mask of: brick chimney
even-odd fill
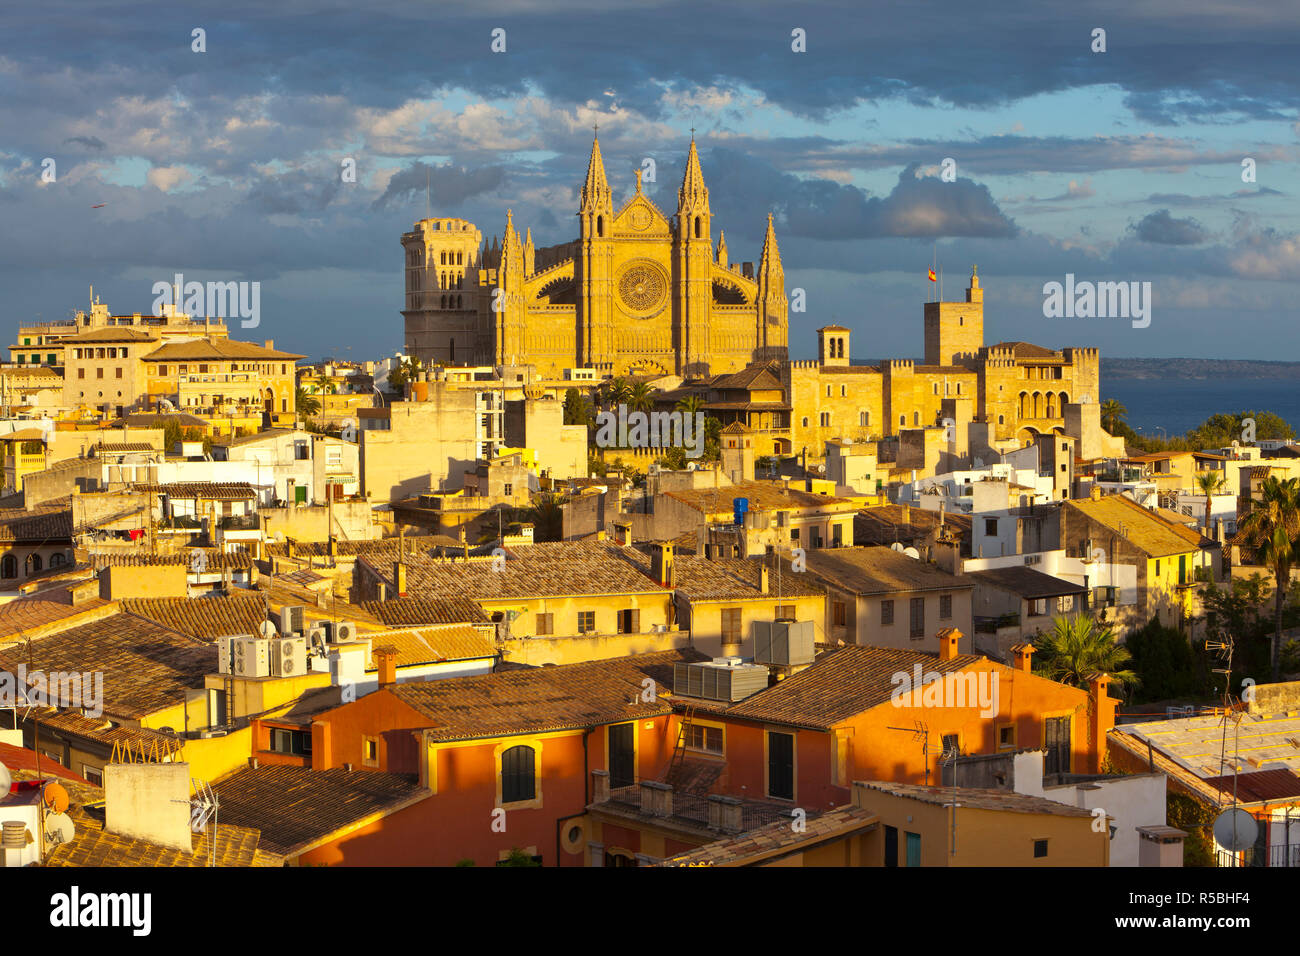
[[[1115,713],[1118,702],[1107,693],[1111,679],[1108,674],[1099,673],[1090,676],[1089,683],[1090,715],[1090,737],[1094,751],[1089,755],[1090,773],[1102,773],[1102,765],[1107,749],[1107,735],[1115,725]]]
[[[675,576],[674,561],[675,549],[672,543],[662,542],[655,545],[651,555],[651,575],[661,587],[671,588],[675,586]]]
[[[1035,649],[1031,643],[1023,643],[1014,645],[1010,648],[1013,658],[1013,668],[1018,671],[1028,673],[1032,673],[1031,659]]]
[[[407,597],[406,580],[406,568],[403,561],[398,560],[393,562],[393,575],[394,589],[397,597]]]
[[[375,648],[372,655],[377,664],[378,674],[378,685],[380,689],[396,684],[397,648],[391,645],[384,645]]]
[[[939,660],[948,661],[959,655],[959,643],[963,635],[958,628],[949,627],[941,630],[936,635],[939,642]]]

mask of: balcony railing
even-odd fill
[[[1216,851],[1216,862],[1219,867],[1268,867],[1273,868],[1282,867],[1291,868],[1300,867],[1300,843],[1289,846],[1254,847],[1236,854],[1222,850]]]

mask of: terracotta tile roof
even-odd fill
[[[1011,791],[973,788],[958,788],[956,800],[957,806],[963,808],[1087,818],[1092,816],[1091,810],[1068,805],[1044,798]],[[862,783],[867,789],[936,806],[951,806],[953,802],[953,789],[949,788],[875,781]],[[869,793],[864,799],[870,801]]]
[[[671,689],[673,663],[709,659],[696,651],[684,649],[586,663],[505,671],[493,674],[419,682],[400,683],[381,692],[390,693],[430,719],[429,737],[440,741],[514,735],[591,727],[609,723],[667,714],[671,709],[665,697]],[[657,692],[654,704],[641,702],[645,677],[655,680]]]
[[[665,867],[700,866],[736,866],[755,865],[768,860],[775,860],[835,839],[846,837],[872,829],[879,822],[875,812],[855,806],[844,806],[807,819],[803,830],[795,832],[788,820],[780,820],[731,838],[720,840],[662,861],[656,865]]]
[[[416,628],[409,628],[378,632],[367,632],[364,636],[371,639],[373,649],[386,645],[394,647],[397,651],[397,667],[403,667],[440,662],[495,658],[497,654],[494,640],[473,627],[461,624],[451,624]],[[373,672],[378,669],[372,658],[367,664],[366,671]]]
[[[1061,353],[1048,348],[1021,341],[1013,342],[1000,342],[988,348],[993,349],[1011,349],[1017,359],[1028,358],[1062,358]]]
[[[102,454],[130,453],[139,452],[162,452],[147,442],[120,442],[118,443],[107,443],[90,446],[89,450]]]
[[[110,423],[112,428],[120,428],[124,426],[137,427],[150,427],[163,428],[168,420],[175,420],[183,428],[197,427],[203,429],[207,429],[208,423],[204,420],[184,412],[152,413],[141,412],[128,414]]]
[[[73,531],[71,509],[65,506],[39,507],[30,511],[22,508],[0,509],[0,541],[39,541],[70,540]]]
[[[254,360],[297,360],[306,356],[274,349],[270,349],[252,343],[219,338],[215,339],[196,339],[188,341],[168,343],[144,356],[143,360],[149,362],[165,361],[249,359]]]
[[[18,770],[30,771],[35,778],[38,764],[41,778],[53,777],[90,786],[89,782],[43,754],[27,748],[4,743],[0,743],[0,762],[12,773]],[[5,794],[0,794],[1,800]]]
[[[66,736],[74,736],[108,747],[119,744],[135,749],[142,748],[147,751],[153,748],[174,748],[177,742],[175,738],[153,730],[115,723],[104,717],[95,718],[87,717],[73,711],[45,708],[34,711],[43,732],[48,729]]]
[[[89,556],[92,565],[97,571],[106,567],[126,567],[181,566],[192,567],[196,559],[195,552],[203,554],[204,566],[207,571],[234,570],[246,571],[251,569],[253,562],[251,554],[244,550],[225,551],[209,548],[188,548],[181,551],[168,553],[96,552]]]
[[[1034,599],[1086,593],[1086,589],[1081,585],[1066,581],[1025,566],[1008,567],[966,572],[967,576],[975,579],[978,583],[987,584],[1026,599]]]
[[[213,594],[194,599],[177,597],[124,599],[120,602],[122,610],[160,625],[174,631],[207,641],[226,635],[257,634],[261,623],[267,619],[267,606],[261,594],[241,594],[219,595]]]
[[[780,576],[775,568],[768,567],[769,589],[765,595],[761,589],[761,572],[764,562],[760,559],[723,558],[711,559],[693,555],[676,555],[673,560],[677,590],[693,601],[707,601],[765,599],[776,601],[781,599],[824,595],[824,591],[810,582],[804,574],[790,572],[788,564],[783,564]],[[649,558],[634,549],[630,553],[648,576],[651,566]]]
[[[892,504],[861,509],[855,517],[854,525],[855,541],[856,545],[890,545],[896,542],[907,543],[925,537],[939,525],[940,513],[909,505],[906,519],[902,505]],[[949,527],[960,538],[969,540],[972,521],[971,515],[948,512],[943,516],[945,526]]]
[[[1225,794],[1231,794],[1235,791],[1240,802],[1284,801],[1293,802],[1300,794],[1300,776],[1293,770],[1285,768],[1204,778],[1205,782]]]
[[[848,645],[822,654],[806,669],[727,708],[726,716],[824,730],[877,706],[888,703],[898,684],[892,679],[897,673],[911,674],[918,663],[925,673],[935,672],[941,675],[961,671],[983,659],[973,655],[960,655],[947,661],[939,660],[937,655],[914,651],[858,645]]]
[[[215,829],[216,865],[222,867],[283,866],[283,859],[260,849],[260,835],[257,830],[226,823],[223,819],[217,827],[208,826],[208,833],[192,835],[192,853],[105,831],[102,811],[87,811],[82,804],[75,804],[68,810],[76,829],[74,838],[68,843],[57,846],[46,857],[46,865],[58,867],[203,867],[211,864],[210,839]]]
[[[851,509],[851,503],[845,499],[825,496],[788,488],[784,485],[770,482],[747,481],[720,488],[698,488],[669,492],[665,495],[707,515],[729,515],[734,513],[734,499],[748,498],[750,511],[792,510],[811,508],[833,508],[841,506],[838,510]]]
[[[400,627],[452,623],[481,623],[489,620],[479,605],[468,598],[456,597],[410,597],[384,601],[365,601],[361,606],[389,627]]]
[[[744,389],[778,389],[782,387],[780,381],[773,373],[772,368],[766,365],[750,366],[738,372],[719,375],[708,382],[710,388],[717,390]]]
[[[177,705],[183,692],[203,687],[203,676],[216,670],[217,648],[132,615],[118,614],[31,641],[29,662],[27,645],[12,644],[0,650],[0,668],[15,673],[19,663],[28,663],[28,671],[103,672],[103,707],[105,714],[121,718],[138,719],[160,709]]]
[[[95,597],[86,599],[80,604],[74,606],[66,589],[51,589],[41,592],[39,597],[21,598],[0,604],[0,642],[10,637],[34,637],[69,626],[84,616],[89,618],[106,616],[117,612],[114,603]]]
[[[121,327],[105,327],[97,329],[93,329],[60,338],[57,344],[62,345],[98,342],[136,342],[157,341],[157,336],[136,329]]]
[[[640,593],[670,593],[646,575],[626,551],[632,551],[607,542],[552,542],[507,548],[503,570],[494,570],[493,559],[448,562],[425,556],[408,556],[406,560],[407,593],[422,597],[461,596],[476,600]],[[391,594],[393,587],[391,562],[378,563],[364,556],[361,561],[386,582]]]
[[[374,555],[395,558],[400,551],[410,554],[425,553],[440,540],[447,540],[442,536],[409,536],[393,537],[370,540],[350,541],[337,541],[338,556]],[[329,555],[328,542],[294,542],[294,557],[325,557]],[[267,554],[274,557],[289,557],[287,542],[276,541],[266,543]]]
[[[217,781],[213,786],[219,802],[219,821],[222,828],[228,824],[261,831],[261,846],[282,856],[297,855],[345,828],[386,815],[431,795],[414,777],[370,770],[348,771],[342,767],[325,770],[275,765],[242,769]]]
[[[131,487],[133,491],[144,493],[164,494],[171,498],[217,500],[245,500],[257,498],[257,493],[248,482],[178,482],[165,484],[133,483]]]
[[[874,546],[861,548],[810,549],[806,552],[807,572],[838,588],[861,595],[880,594],[904,591],[963,589],[973,588],[973,583],[962,576],[956,576],[922,560],[912,558],[889,547]]]
[[[1075,509],[1093,521],[1121,535],[1133,546],[1153,558],[1192,552],[1211,543],[1194,530],[1166,520],[1123,495],[1106,495],[1096,499],[1079,499],[1065,502],[1065,507]]]

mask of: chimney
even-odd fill
[[[391,645],[384,645],[375,648],[372,655],[377,664],[378,674],[378,685],[380,689],[396,684],[397,648]]]
[[[765,595],[769,593],[769,568],[765,565],[760,566],[760,583],[761,593]]]
[[[1026,673],[1032,673],[1031,659],[1035,649],[1031,643],[1023,643],[1014,645],[1010,649],[1013,656],[1013,668],[1018,671]]]
[[[593,803],[604,803],[609,801],[610,795],[610,778],[608,770],[591,770],[593,785]]]
[[[948,627],[941,630],[936,634],[939,641],[939,661],[949,661],[959,655],[959,643],[963,635],[957,628]]]
[[[657,544],[651,556],[651,566],[652,575],[657,583],[662,587],[671,588],[675,586],[674,549],[673,543],[663,542]]]
[[[942,528],[945,526],[945,511],[946,503],[941,499],[939,503],[939,527]]]
[[[900,506],[901,510],[901,522],[904,523],[910,524],[910,507],[907,503]]]
[[[1090,500],[1100,500],[1102,496],[1102,492],[1099,486],[1094,482],[1090,489]]]
[[[1089,755],[1090,773],[1102,773],[1102,765],[1107,749],[1107,736],[1110,730],[1114,728],[1117,701],[1109,696],[1108,689],[1111,679],[1109,675],[1104,673],[1096,673],[1089,678],[1090,718],[1090,739],[1095,742],[1095,751]]]
[[[709,828],[720,830],[727,833],[739,833],[742,829],[742,803],[739,799],[728,796],[714,794],[707,796],[709,816]]]
[[[614,542],[620,546],[630,546],[633,542],[632,537],[631,522],[614,522]]]
[[[641,781],[640,786],[641,801],[640,805],[642,812],[652,816],[668,818],[672,816],[673,798],[673,789],[670,785],[654,781]]]
[[[338,555],[338,545],[337,536],[330,534],[328,541],[328,553],[331,558],[336,558]]]
[[[274,350],[274,339],[266,339],[265,342],[265,348],[269,350]]]
[[[407,597],[406,582],[406,569],[403,560],[398,560],[393,563],[393,574],[394,590],[397,597]]]

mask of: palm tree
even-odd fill
[[[298,410],[306,417],[314,416],[320,412],[320,401],[305,390],[302,386],[297,386],[295,396],[295,403]]]
[[[318,392],[322,394],[335,394],[336,388],[331,377],[323,373],[315,378],[315,384]]]
[[[627,403],[630,409],[647,413],[653,409],[655,403],[654,398],[655,391],[646,382],[637,382],[630,386]]]
[[[1117,643],[1111,626],[1086,615],[1056,618],[1052,630],[1039,636],[1034,671],[1040,676],[1080,688],[1087,688],[1089,679],[1097,673],[1104,673],[1126,687],[1136,686],[1140,681],[1136,673],[1125,668],[1131,659],[1129,651]]]
[[[531,521],[534,526],[534,540],[542,542],[563,540],[563,515],[559,498],[553,494],[544,493],[536,497],[532,507],[526,511],[526,520]]]
[[[1211,526],[1212,496],[1225,486],[1226,481],[1217,471],[1207,470],[1196,476],[1195,483],[1200,490],[1206,497],[1205,525],[1207,537],[1210,531]]]
[[[1271,658],[1273,682],[1280,680],[1282,611],[1292,565],[1300,560],[1300,478],[1281,479],[1268,477],[1260,485],[1260,500],[1252,503],[1251,511],[1238,524],[1238,540],[1255,551],[1257,561],[1271,570],[1275,578],[1275,631]]]
[[[678,400],[675,406],[676,410],[686,415],[693,416],[697,413],[703,411],[704,403],[704,398],[697,393],[689,393]]]
[[[1127,412],[1127,408],[1116,399],[1106,399],[1101,406],[1101,422],[1106,431],[1113,435],[1122,419]]]

